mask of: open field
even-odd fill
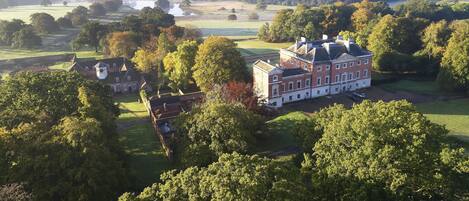
[[[240,40],[235,42],[238,44],[238,48],[242,48],[241,52],[242,54],[247,56],[249,55],[262,54],[275,53],[279,52],[280,47],[281,48],[286,48],[293,44],[289,42],[285,43],[270,43],[262,41],[258,39],[252,39],[248,40]]]
[[[150,185],[158,180],[161,173],[172,168],[172,166],[166,157],[159,141],[154,131],[145,108],[143,104],[138,102],[138,97],[136,93],[131,95],[128,95],[117,97],[116,102],[120,104],[121,114],[117,122],[120,136],[119,139],[128,157],[128,160],[132,175],[135,177],[135,182],[134,186],[139,189]]]
[[[268,21],[229,21],[224,18],[221,19],[204,19],[182,20],[176,20],[176,24],[179,26],[184,26],[189,25],[194,26],[202,30],[203,36],[217,35],[226,36],[245,36],[256,37],[258,29],[262,25]]]
[[[469,143],[469,99],[457,99],[459,100],[443,101],[439,101],[428,103],[416,104],[417,109],[421,112],[433,122],[443,125],[449,130],[451,135],[454,135],[459,138]]]
[[[91,4],[87,2],[81,2],[79,3],[70,3],[66,6],[63,6],[63,4],[54,4],[50,6],[45,7],[40,5],[17,6],[4,9],[0,9],[0,20],[21,19],[27,23],[31,22],[29,18],[31,14],[41,12],[45,12],[51,15],[55,18],[62,17],[68,12],[70,12],[74,8],[81,5],[87,7]]]
[[[24,49],[17,49],[1,46],[0,47],[0,60],[9,59],[23,58],[28,57],[45,56],[52,55],[56,55],[70,53],[76,53],[78,58],[89,57],[101,58],[103,57],[102,53],[98,52],[97,54],[94,50],[82,50],[74,52],[72,51],[46,51],[39,49],[30,49],[32,50]]]
[[[438,85],[435,81],[419,81],[405,80],[401,80],[396,82],[387,84],[380,85],[380,87],[384,88],[384,89],[392,91],[401,91],[399,90],[405,91],[423,94],[432,95],[441,95],[450,94],[441,90]]]

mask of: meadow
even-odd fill
[[[87,2],[81,2],[79,3],[69,3],[66,7],[62,4],[54,4],[50,6],[33,5],[19,6],[12,7],[4,9],[0,9],[0,20],[20,19],[28,23],[30,22],[30,15],[34,13],[45,12],[51,15],[55,18],[62,17],[68,12],[72,11],[75,7],[79,6],[83,6],[87,7],[91,4]]]

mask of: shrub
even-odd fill
[[[253,12],[249,14],[248,17],[249,20],[258,20],[259,19],[259,15],[257,13]]]
[[[237,16],[235,14],[231,14],[230,15],[229,14],[227,18],[229,19],[227,20],[237,20]]]

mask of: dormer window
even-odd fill
[[[274,75],[272,79],[274,82],[278,81],[278,76],[276,75]]]

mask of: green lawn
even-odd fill
[[[205,19],[196,19],[192,20],[177,20],[176,23],[177,25],[182,26],[190,25],[199,28],[202,32],[204,36],[216,35],[223,36],[253,36],[257,35],[257,32],[260,26],[264,24],[264,23],[268,21],[230,21],[222,19],[213,20]]]
[[[302,112],[290,112],[292,113],[285,114],[267,122],[268,132],[269,130],[269,136],[266,137],[266,139],[259,140],[258,145],[255,150],[255,152],[269,152],[278,151],[290,147],[299,147],[299,142],[292,132],[294,131],[294,121],[309,119],[310,117]]]
[[[32,50],[24,49],[16,49],[3,46],[0,46],[0,60],[21,58],[32,57],[41,56],[56,55],[68,53],[76,53],[78,57],[78,58],[91,57],[99,58],[103,58],[103,54],[101,53],[95,53],[95,51],[87,50],[82,50],[74,52],[72,51],[48,51],[40,49],[30,49]]]
[[[141,189],[158,181],[161,173],[172,168],[171,164],[167,159],[148,117],[148,114],[143,104],[137,102],[137,94],[124,96],[116,98],[116,102],[120,103],[121,114],[117,122],[118,122],[119,126],[125,128],[120,128],[120,141],[129,158],[128,160],[131,170],[132,175],[134,175],[136,179],[135,187]]]
[[[273,53],[278,52],[280,48],[286,48],[292,45],[293,44],[289,42],[283,43],[270,43],[262,41],[258,39],[253,39],[249,40],[240,40],[235,42],[238,44],[238,48],[241,48],[240,52],[244,55],[251,55],[260,54]]]
[[[400,90],[412,92],[423,94],[434,95],[443,95],[446,93],[439,89],[438,84],[434,81],[417,81],[405,80],[401,80],[396,82],[380,85],[383,88],[387,90],[394,91],[398,91]]]
[[[433,122],[443,125],[450,131],[450,134],[455,136],[465,141],[469,142],[469,99],[458,99],[460,100],[444,101],[438,101],[429,103],[419,104],[416,105],[417,109],[421,112]]]
[[[17,6],[4,9],[0,9],[0,20],[21,19],[27,23],[31,22],[29,18],[31,14],[41,12],[45,12],[51,15],[55,18],[62,17],[68,12],[69,12],[74,8],[80,5],[87,7],[91,4],[83,1],[79,3],[69,3],[68,6],[64,6],[61,4],[55,4],[51,6],[44,7],[44,6],[37,5]]]

